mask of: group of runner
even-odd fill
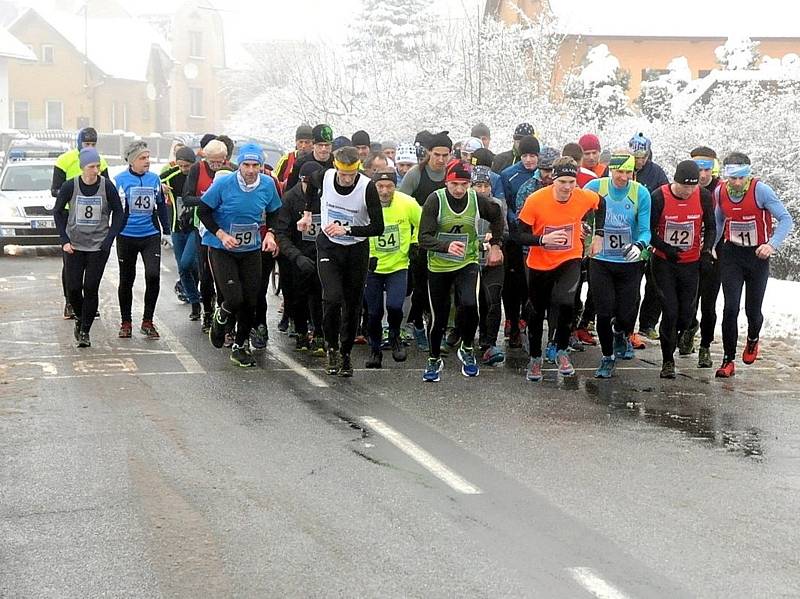
[[[670,179],[652,159],[651,141],[639,132],[620,148],[604,154],[598,136],[588,133],[559,150],[541,145],[529,123],[517,126],[511,151],[493,154],[489,128],[478,123],[467,138],[455,144],[447,132],[420,131],[413,143],[373,143],[365,130],[336,139],[329,124],[297,127],[295,148],[273,166],[266,164],[263,149],[252,142],[237,149],[227,136],[205,135],[198,152],[177,144],[172,162],[158,175],[150,172],[150,153],[144,142],[133,142],[126,151],[127,169],[110,181],[92,129],[81,130],[77,147],[60,158],[54,170],[55,218],[64,249],[65,318],[74,314],[77,346],[89,347],[100,282],[114,240],[119,262],[120,338],[132,336],[132,291],[139,254],[145,266],[145,291],[141,333],[153,340],[160,336],[152,320],[159,289],[162,240],[170,236],[180,277],[176,290],[191,306],[190,319],[200,321],[214,348],[231,347],[231,361],[246,368],[256,364],[252,351],[267,346],[267,286],[277,264],[284,312],[278,329],[293,332],[298,350],[326,357],[328,375],[353,376],[352,348],[357,341],[370,343],[366,368],[381,368],[384,348],[403,363],[411,340],[427,357],[422,380],[439,382],[446,352],[455,351],[464,376],[477,377],[481,367],[503,363],[506,350],[528,346],[527,381],[542,381],[544,360],[555,364],[561,376],[574,375],[571,352],[599,343],[601,354],[595,377],[611,378],[618,360],[631,360],[647,339],[661,341],[661,378],[676,377],[674,354],[691,355],[700,329],[698,367],[710,369],[720,287],[724,296],[722,323],[723,350],[717,378],[735,375],[739,309],[743,289],[748,329],[741,360],[750,365],[758,358],[763,299],[769,275],[769,262],[793,228],[793,220],[771,187],[754,176],[748,155],[733,151],[721,160],[710,147],[689,148]],[[505,347],[498,341],[503,312]]]

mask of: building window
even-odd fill
[[[189,56],[195,58],[203,58],[202,32],[194,31],[189,31]]]
[[[112,130],[119,130],[128,131],[128,107],[127,103],[114,101],[112,104],[111,122]]]
[[[189,88],[189,96],[190,100],[189,115],[191,117],[200,117],[204,116],[203,105],[203,88]]]
[[[12,127],[16,129],[29,129],[29,103],[26,101],[15,101],[13,104],[13,120]]]
[[[41,59],[44,64],[54,64],[54,46],[50,45],[41,45],[42,52]]]
[[[52,101],[48,100],[45,105],[46,129],[53,130],[63,130],[63,103],[60,101]]]

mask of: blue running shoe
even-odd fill
[[[557,348],[555,343],[551,341],[546,347],[545,352],[545,358],[548,363],[553,364],[556,362],[557,352]]]
[[[440,382],[440,373],[444,367],[444,361],[440,358],[429,357],[427,361],[426,367],[422,377],[424,382]]]
[[[595,373],[595,378],[611,378],[613,372],[615,368],[615,358],[603,356],[600,365]]]
[[[475,377],[479,375],[479,366],[473,352],[473,349],[465,347],[462,342],[457,353],[459,359],[462,363],[462,374],[467,377]]]
[[[626,360],[631,360],[635,357],[635,353],[632,342],[628,339],[626,342],[626,347],[625,351],[621,357]]]
[[[615,332],[613,334],[613,347],[614,357],[623,359],[626,353],[628,348],[628,340],[624,334]]]
[[[430,351],[429,347],[429,343],[427,337],[426,332],[424,328],[419,329],[415,328],[414,331],[414,335],[417,346],[419,350],[426,353]]]

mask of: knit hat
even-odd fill
[[[352,146],[371,146],[370,136],[366,131],[360,130],[355,132],[352,136]]]
[[[699,183],[699,168],[694,160],[684,160],[677,165],[674,177],[674,182],[677,183],[687,185],[694,185]]]
[[[415,147],[410,144],[398,144],[395,156],[395,163],[397,164],[406,163],[417,164],[418,161]]]
[[[628,148],[635,157],[644,157],[648,156],[651,150],[651,141],[640,132],[631,138],[628,143]]]
[[[532,124],[523,122],[517,125],[515,129],[513,137],[515,141],[520,139],[526,136],[532,136],[536,133]]]
[[[302,124],[296,129],[295,140],[300,140],[313,139],[313,131],[311,126],[306,124]]]
[[[446,182],[457,181],[464,181],[469,182],[471,179],[471,169],[459,160],[454,160],[447,167],[445,179]]]
[[[256,162],[260,165],[263,165],[264,161],[263,149],[259,144],[253,143],[248,143],[241,146],[237,156],[237,164],[241,165],[244,161],[252,162]]]
[[[553,168],[553,164],[558,157],[559,159],[559,154],[556,149],[548,146],[546,146],[540,150],[539,157],[538,168],[547,170]]]
[[[353,145],[350,139],[344,136],[339,136],[333,140],[332,145],[332,150],[334,151],[342,147],[346,146]]]
[[[126,163],[130,164],[138,158],[141,154],[145,152],[149,152],[148,146],[143,140],[137,140],[130,143],[127,148],[125,154]]]
[[[430,131],[426,130],[422,130],[416,134],[414,141],[414,145],[420,145],[426,148],[428,147],[428,141],[433,135]]]
[[[471,163],[475,166],[484,166],[491,167],[493,160],[494,162],[495,154],[490,150],[486,148],[481,148],[472,153],[471,159]]]
[[[471,182],[473,185],[477,183],[491,183],[490,172],[491,172],[490,167],[481,165],[482,166],[475,166],[472,170],[471,178]]]
[[[461,151],[466,152],[472,154],[477,150],[483,148],[483,142],[477,137],[469,137],[462,142]]]
[[[187,146],[178,149],[176,153],[176,160],[181,160],[186,162],[193,163],[196,161],[196,155],[194,151]]]
[[[578,143],[584,152],[589,151],[601,151],[601,147],[599,138],[595,134],[587,133],[580,137]]]
[[[208,143],[213,140],[217,139],[217,135],[210,133],[206,133],[201,137],[200,144],[200,148],[205,148]]]
[[[330,126],[326,124],[317,124],[312,130],[312,138],[314,143],[332,143],[333,139],[333,132]]]
[[[381,142],[381,148],[382,150],[391,149],[397,150],[398,146],[398,144],[394,141],[388,140],[390,141],[385,141]]]
[[[563,161],[559,161],[559,165],[554,165],[552,174],[553,180],[555,180],[561,177],[568,177],[577,178],[577,165],[568,159]]]
[[[90,164],[99,164],[101,160],[96,148],[92,147],[87,147],[81,149],[79,153],[79,163],[81,169]]]
[[[436,147],[446,147],[452,151],[453,145],[452,141],[448,135],[449,131],[443,131],[432,135],[428,138],[427,143],[425,147],[429,150],[431,150]]]
[[[323,166],[314,160],[308,160],[302,164],[298,173],[299,179],[302,180],[312,175],[313,173],[323,169]]]
[[[520,156],[527,154],[534,154],[538,155],[540,151],[540,145],[538,140],[535,137],[528,135],[523,137],[519,140],[518,147],[518,152]]]
[[[91,127],[87,127],[80,130],[77,137],[77,146],[79,150],[84,142],[97,143],[98,139],[98,135],[96,130]]]
[[[490,131],[487,125],[481,122],[473,126],[470,133],[471,137],[490,137]]]

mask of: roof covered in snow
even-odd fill
[[[10,58],[33,61],[37,59],[35,54],[25,45],[4,28],[0,28],[0,57]]]
[[[60,9],[39,5],[24,11],[8,29],[13,30],[26,19],[38,16],[57,32],[82,55],[85,43],[89,61],[106,75],[113,78],[140,81],[146,81],[150,59],[151,49],[156,48],[171,60],[168,44],[150,25],[139,19],[119,17],[93,17],[90,12],[88,20],[88,35],[85,35],[85,20],[83,15],[71,13]]]

